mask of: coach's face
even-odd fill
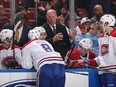
[[[51,10],[47,12],[47,17],[46,15],[47,19],[47,22],[51,25],[57,24],[56,23],[57,15],[55,11],[53,10]]]

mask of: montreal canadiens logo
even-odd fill
[[[103,44],[101,47],[101,53],[103,57],[105,55],[110,52],[109,51],[108,48],[109,50],[109,45],[107,44]]]
[[[24,79],[26,80],[23,79],[22,80],[18,80],[9,82],[2,85],[0,85],[0,87],[36,87],[36,83],[35,79],[30,79],[32,80],[28,79]]]
[[[1,62],[4,67],[8,69],[9,68],[13,67],[13,64],[18,65],[18,63],[13,56],[8,56],[4,58],[3,59]]]

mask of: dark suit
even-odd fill
[[[28,34],[28,33],[31,29],[29,26],[25,25],[24,25],[22,30],[22,34],[18,43],[14,43],[21,47],[23,47],[23,45],[29,41]],[[3,28],[4,29],[9,29],[13,30],[14,28],[14,24],[12,23],[8,23],[4,25]]]
[[[49,24],[47,23],[46,23],[43,25],[41,26],[44,27],[45,31],[46,29],[47,36],[46,40],[51,43],[55,50],[55,51],[59,52],[62,56],[64,58],[67,52],[71,47],[71,43],[70,43],[68,34],[66,30],[65,26],[58,24],[56,24],[56,35],[58,33],[62,33],[63,35],[63,40],[58,41],[53,43],[53,38],[55,35],[52,30]]]

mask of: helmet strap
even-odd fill
[[[89,57],[89,52],[87,50],[82,56],[81,54],[81,58],[85,60],[87,60]]]

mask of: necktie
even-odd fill
[[[56,31],[55,26],[52,26],[54,34],[56,34]]]
[[[16,29],[15,34],[15,41],[18,42],[19,40],[19,29]]]

